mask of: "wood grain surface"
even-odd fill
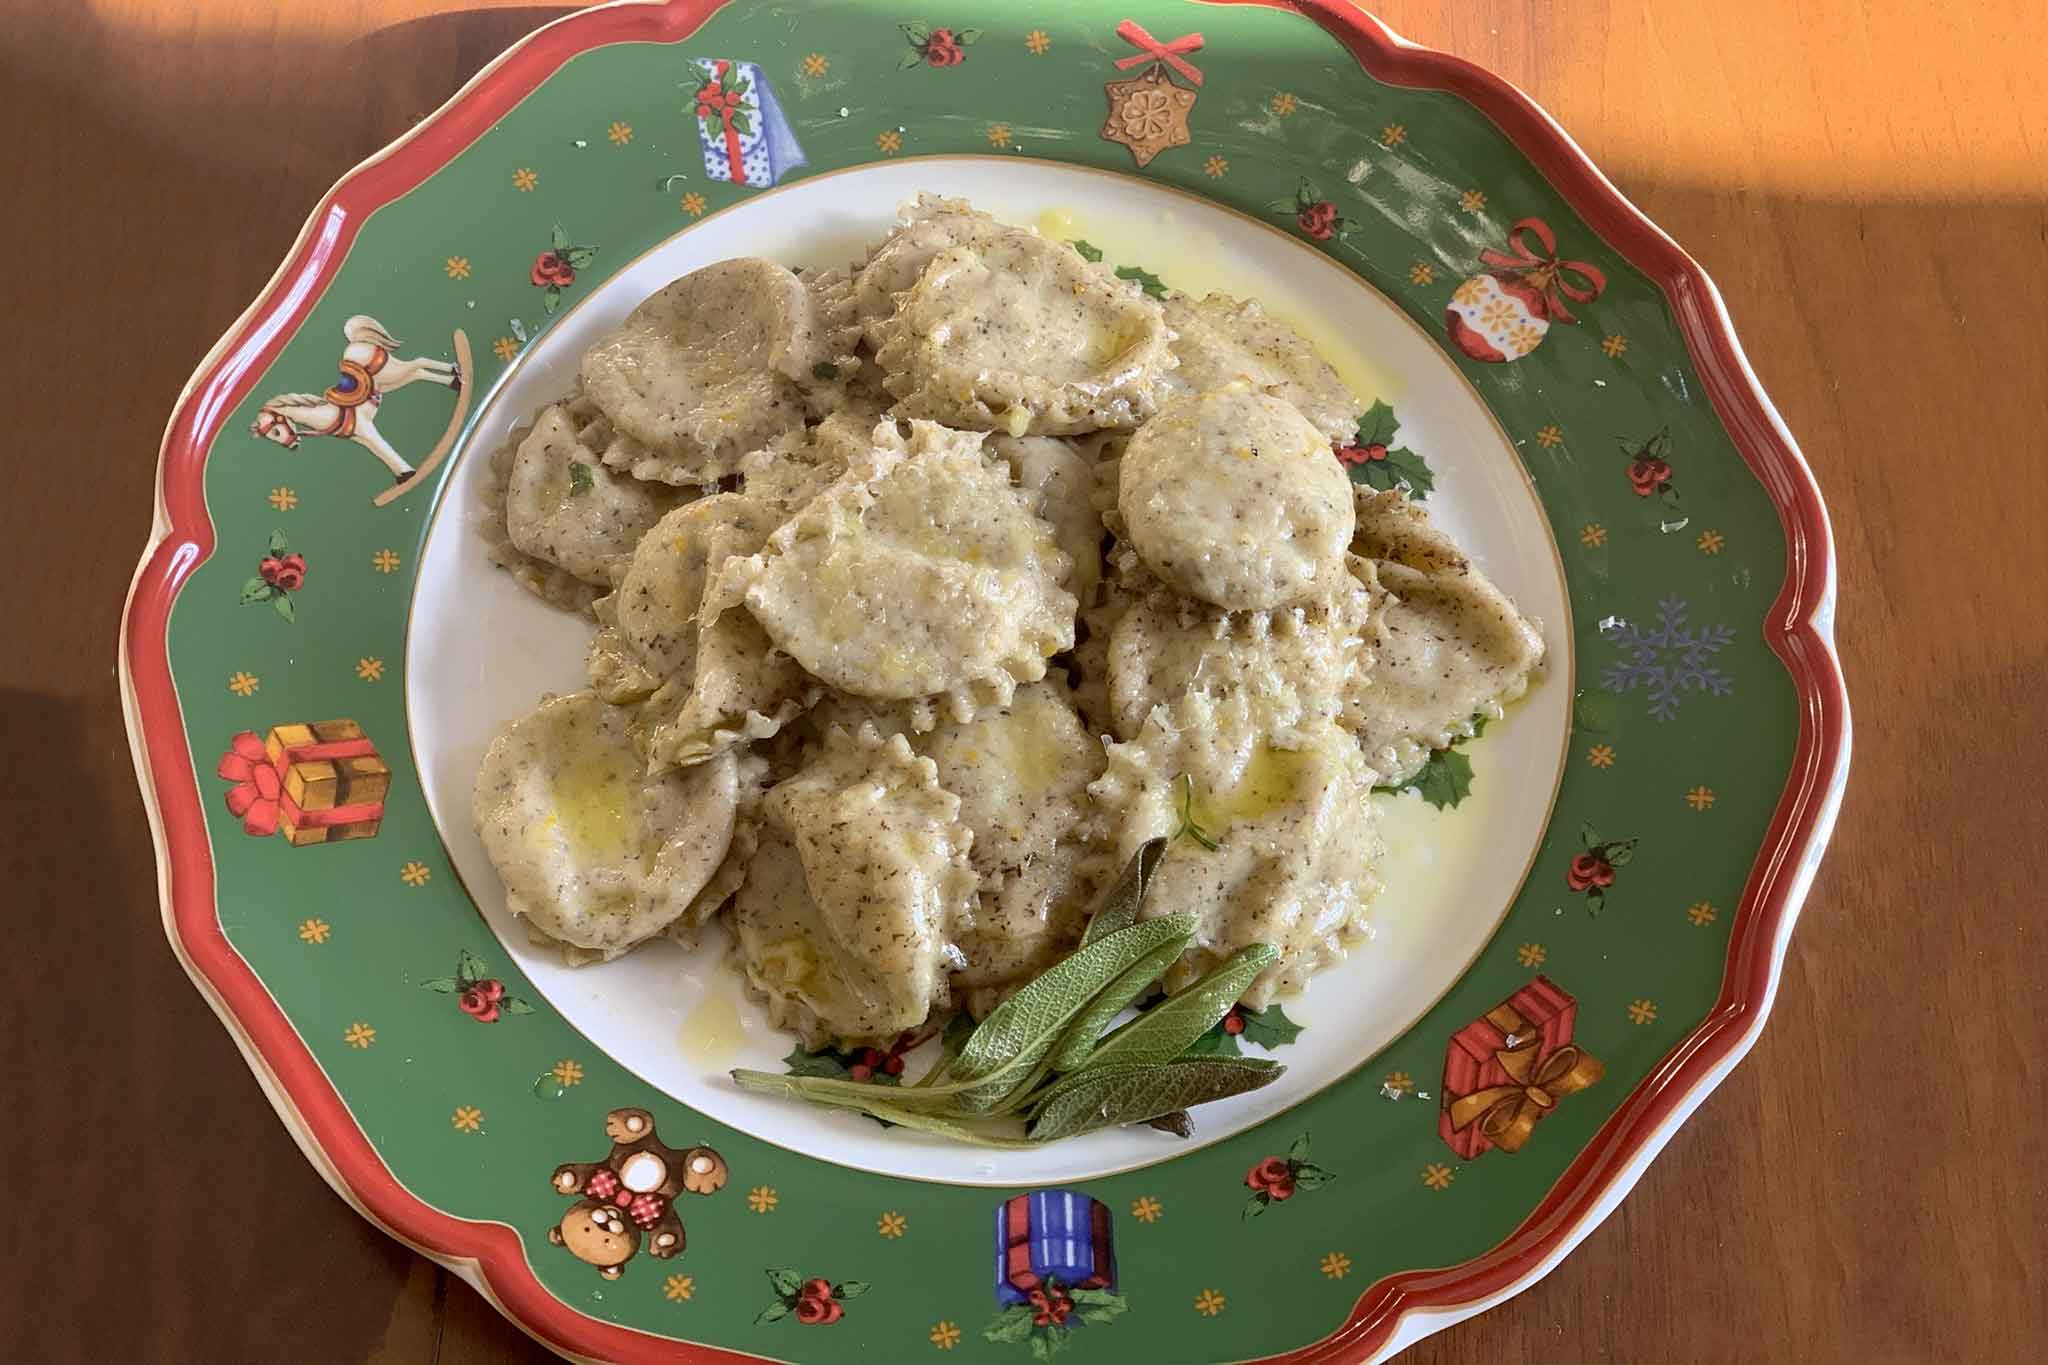
[[[2048,1333],[2048,1184],[2039,1155],[2048,1101],[2044,819],[2048,742],[2032,698],[2048,670],[2048,83],[2048,8],[2040,0],[1720,1],[1387,0],[1380,11],[1399,31],[1502,72],[1554,112],[1623,190],[1700,259],[1723,288],[1756,367],[1813,464],[1832,509],[1840,556],[1840,635],[1857,720],[1856,766],[1836,838],[1793,942],[1775,1012],[1757,1050],[1679,1134],[1630,1198],[1557,1272],[1526,1294],[1415,1349],[1414,1362],[2035,1359]],[[189,370],[264,283],[318,197],[341,172],[413,124],[551,8],[445,8],[425,0],[28,0],[0,25],[5,389],[0,755],[7,951],[0,955],[8,1236],[0,1240],[0,1331],[20,1361],[496,1361],[541,1355],[472,1291],[351,1213],[306,1163],[163,940],[148,838],[113,680],[119,607],[147,525],[161,427]]]

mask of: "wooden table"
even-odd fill
[[[1704,262],[1724,290],[1756,366],[1815,467],[1834,514],[1841,566],[1840,636],[1858,723],[1855,781],[1789,957],[1775,1014],[1757,1050],[1678,1136],[1620,1210],[1538,1288],[1414,1351],[1415,1361],[2027,1359],[2048,1339],[2048,1183],[2040,1155],[2048,1102],[2044,820],[2048,741],[2031,699],[2048,672],[2048,96],[2039,77],[2048,24],[2041,0],[1828,0],[1641,3],[1389,0],[1380,10],[1402,32],[1500,71],[1552,110],[1629,195]],[[433,108],[500,48],[558,10],[441,8],[430,0],[85,0],[13,18],[0,37],[6,360],[0,733],[9,945],[0,972],[10,1090],[4,1161],[12,1206],[0,1252],[0,1322],[19,1360],[498,1360],[539,1354],[465,1285],[383,1236],[332,1195],[297,1150],[161,938],[152,861],[112,676],[118,608],[143,536],[158,432],[191,366],[256,293],[331,180]]]

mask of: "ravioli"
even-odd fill
[[[1175,334],[1171,349],[1180,364],[1160,377],[1162,400],[1211,391],[1238,379],[1294,407],[1334,443],[1349,442],[1364,408],[1327,361],[1289,324],[1267,313],[1260,304],[1214,292],[1198,300],[1181,295],[1170,296],[1163,305],[1166,324]]]
[[[503,505],[510,544],[526,555],[559,568],[586,583],[606,587],[617,579],[643,534],[684,496],[673,489],[621,476],[607,469],[585,438],[592,414],[583,402],[552,404],[539,414],[530,433],[516,446],[508,470]]]
[[[616,331],[586,352],[580,369],[585,390],[622,435],[632,440],[610,458],[638,477],[674,484],[709,485],[735,472],[740,458],[776,437],[801,428],[805,407],[799,385],[825,357],[825,341],[813,296],[797,276],[777,264],[753,257],[709,264],[673,282],[638,305]]]
[[[667,929],[685,915],[725,861],[733,834],[741,771],[737,754],[681,773],[647,775],[622,711],[586,691],[547,700],[496,736],[480,767],[473,797],[474,825],[506,888],[508,908],[548,937],[577,949],[579,960],[612,957]]]
[[[511,540],[507,518],[506,497],[512,468],[520,445],[532,427],[518,428],[490,454],[481,500],[485,511],[478,528],[486,544],[486,554],[492,563],[506,570],[517,584],[540,599],[567,611],[590,613],[605,589],[584,581],[564,569],[520,550]]]
[[[1135,434],[1119,461],[1117,506],[1132,546],[1154,574],[1190,596],[1230,609],[1261,609],[1288,605],[1310,596],[1317,581],[1338,570],[1354,529],[1353,488],[1322,434],[1290,405],[1238,381],[1214,391],[1174,400]]]
[[[1304,989],[1313,973],[1343,958],[1348,945],[1369,934],[1367,911],[1379,885],[1371,866],[1382,851],[1370,797],[1377,778],[1349,734],[1327,719],[1266,735],[1248,699],[1236,697],[1217,702],[1197,693],[1154,709],[1134,741],[1109,745],[1107,771],[1091,788],[1109,821],[1118,861],[1125,862],[1151,837],[1171,839],[1144,904],[1147,917],[1185,910],[1197,916],[1197,942],[1166,974],[1169,991],[1187,985],[1236,951],[1258,941],[1273,944],[1281,955],[1242,996],[1248,1007],[1263,1008],[1278,993]]]
[[[1348,693],[1375,662],[1367,635],[1372,616],[1372,592],[1366,583],[1340,570],[1325,591],[1308,604],[1262,612],[1229,613],[1160,588],[1143,596],[1116,620],[1106,659],[1108,698],[1115,732],[1126,740],[1134,738],[1155,707],[1196,691],[1218,700],[1239,696],[1249,701],[1261,734],[1314,721],[1334,720],[1341,714]]]
[[[962,200],[922,194],[900,208],[897,225],[833,294],[832,317],[840,326],[849,326],[873,344],[880,344],[873,329],[894,314],[899,296],[909,290],[939,252],[955,247],[970,246],[1014,230]]]
[[[1077,452],[1071,442],[1052,437],[1015,437],[994,435],[987,445],[1009,464],[1014,480],[1032,499],[1032,510],[1052,527],[1056,542],[1073,563],[1065,586],[1081,604],[1090,602],[1100,576],[1104,525],[1093,504],[1095,477],[1092,465]]]
[[[1015,435],[1054,435],[1135,427],[1155,410],[1154,385],[1173,363],[1160,305],[1100,263],[1089,263],[1070,247],[1015,228],[970,245],[949,247],[937,253],[874,333],[885,388],[898,399],[898,414]]]
[[[1429,519],[1427,512],[1398,490],[1379,493],[1358,490],[1356,551],[1373,564],[1379,583],[1391,594],[1380,617],[1379,660],[1367,683],[1352,690],[1344,717],[1386,785],[1401,786],[1419,772],[1431,752],[1473,732],[1474,717],[1495,718],[1525,692],[1546,651],[1540,633]]]
[[[876,425],[884,419],[880,402],[854,399],[802,434],[786,436],[741,461],[742,486],[748,496],[790,515],[803,509],[811,500],[841,478],[852,464],[869,450]]]
[[[760,843],[732,911],[739,953],[748,984],[765,1000],[772,1020],[815,1045],[828,1040],[886,1043],[949,1003],[949,926],[968,913],[978,882],[968,857],[973,835],[959,817],[961,799],[941,789],[932,760],[916,757],[903,735],[884,737],[871,724],[853,732],[835,728],[801,771],[768,791]]]
[[[728,568],[749,609],[776,645],[822,681],[861,698],[901,699],[945,693],[974,701],[1006,702],[1016,683],[1044,677],[1046,657],[1072,645],[1075,598],[1059,585],[1072,567],[1001,465],[982,453],[982,437],[915,420],[906,439],[890,421],[876,425],[869,449],[841,479],[770,536],[762,554]]]

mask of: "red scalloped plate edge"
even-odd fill
[[[577,53],[616,42],[673,42],[693,32],[724,0],[675,0],[668,4],[617,3],[562,17],[512,46],[411,132],[343,177],[315,210],[277,275],[201,364],[175,406],[160,452],[155,525],[123,610],[120,673],[134,759],[157,850],[163,915],[173,950],[226,1025],[312,1163],[351,1204],[389,1233],[468,1278],[521,1328],[561,1353],[586,1359],[739,1362],[763,1358],[637,1331],[584,1315],[550,1294],[529,1269],[519,1235],[507,1225],[456,1219],[418,1200],[388,1170],[287,1018],[218,926],[210,845],[166,647],[169,615],[181,585],[215,545],[203,495],[203,456],[224,419],[310,311],[370,213],[423,182]],[[1663,288],[1714,408],[1776,507],[1788,540],[1788,580],[1766,619],[1766,639],[1792,675],[1802,711],[1793,768],[1735,917],[1721,995],[1707,1018],[1632,1092],[1528,1218],[1496,1248],[1458,1266],[1392,1275],[1366,1288],[1342,1329],[1266,1365],[1321,1365],[1372,1358],[1390,1346],[1408,1314],[1458,1315],[1532,1284],[1611,1208],[1653,1150],[1755,1040],[1774,994],[1789,932],[1828,835],[1847,775],[1850,732],[1847,697],[1830,634],[1835,562],[1827,515],[1811,473],[1747,363],[1717,291],[1700,267],[1625,199],[1549,116],[1510,84],[1467,61],[1410,44],[1370,15],[1334,0],[1209,0],[1267,5],[1305,15],[1338,39],[1376,80],[1455,93],[1487,115],[1607,243]]]

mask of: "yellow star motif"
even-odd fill
[[[1717,530],[1710,529],[1702,532],[1696,541],[1696,547],[1702,553],[1708,555],[1718,555],[1725,546],[1725,537]]]
[[[1408,274],[1411,284],[1418,286],[1426,286],[1432,284],[1435,278],[1435,268],[1426,262],[1418,261],[1411,265]]]
[[[1611,745],[1597,744],[1588,749],[1586,759],[1590,766],[1603,769],[1613,766],[1615,759],[1615,752]]]
[[[573,1060],[566,1059],[556,1063],[549,1072],[559,1085],[566,1087],[578,1084],[583,1077],[584,1071],[580,1064]]]
[[[1710,902],[1702,900],[1687,907],[1688,918],[1695,927],[1704,927],[1714,922],[1718,913],[1716,907]]]
[[[1696,812],[1702,812],[1712,807],[1717,799],[1716,793],[1712,789],[1702,785],[1697,785],[1688,791],[1685,796],[1686,803]]]
[[[1440,1163],[1431,1163],[1426,1165],[1422,1173],[1422,1181],[1429,1188],[1436,1191],[1441,1191],[1449,1188],[1455,1178],[1455,1170]]]
[[[1024,41],[1028,51],[1033,55],[1043,55],[1051,45],[1051,40],[1043,29],[1034,29],[1027,34]]]
[[[700,217],[706,212],[707,202],[703,195],[694,191],[685,194],[680,201],[680,207],[692,217]]]
[[[1560,426],[1552,423],[1539,429],[1535,435],[1535,439],[1540,446],[1546,449],[1552,449],[1562,444],[1564,440],[1564,434]]]
[[[396,571],[402,563],[401,557],[394,551],[388,548],[383,548],[374,553],[371,559],[372,566],[379,572],[387,575]]]
[[[330,936],[331,928],[327,922],[316,917],[307,919],[299,925],[298,934],[303,942],[314,945],[324,944]]]
[[[516,357],[520,348],[518,342],[510,336],[500,336],[493,341],[492,349],[495,355],[503,362],[509,362]]]
[[[1132,1216],[1138,1220],[1149,1225],[1156,1222],[1163,1215],[1163,1205],[1153,1196],[1143,1196],[1133,1201],[1130,1207]]]
[[[1347,1254],[1335,1251],[1325,1254],[1320,1263],[1320,1268],[1323,1275],[1333,1280],[1344,1279],[1351,1267],[1351,1259]]]
[[[1652,1022],[1657,1018],[1657,1006],[1649,999],[1639,999],[1629,1004],[1627,1011],[1631,1022],[1639,1026]]]
[[[1459,203],[1462,210],[1475,215],[1481,212],[1485,208],[1487,201],[1486,195],[1480,190],[1474,188],[1466,191],[1461,194]]]
[[[756,1214],[767,1214],[775,1209],[779,1200],[774,1188],[764,1185],[755,1187],[748,1192],[747,1203]]]
[[[959,1344],[962,1334],[958,1325],[949,1320],[941,1320],[932,1327],[928,1335],[930,1341],[938,1350],[947,1351],[953,1349]]]
[[[533,191],[538,184],[538,175],[531,168],[521,167],[513,173],[512,181],[516,189],[523,193]]]
[[[1270,107],[1273,113],[1283,118],[1289,116],[1295,111],[1297,104],[1296,98],[1292,93],[1283,92],[1273,95],[1270,101]]]
[[[1397,1095],[1404,1095],[1411,1092],[1414,1088],[1412,1077],[1404,1071],[1395,1071],[1387,1074],[1383,1080],[1382,1093],[1389,1093]]]
[[[269,492],[267,500],[272,507],[279,511],[290,511],[297,505],[299,498],[295,491],[287,486],[278,486]]]
[[[1213,178],[1221,178],[1228,172],[1229,166],[1228,160],[1220,155],[1210,155],[1204,163],[1204,173]]]
[[[1603,337],[1601,347],[1604,353],[1611,359],[1619,359],[1628,349],[1629,344],[1625,336],[1618,334],[1610,334]]]
[[[416,888],[425,884],[431,877],[431,870],[418,861],[408,861],[402,868],[400,874],[401,879],[405,884]]]
[[[1607,528],[1598,523],[1589,523],[1580,529],[1579,538],[1581,545],[1590,548],[1598,548],[1606,543],[1608,536]]]
[[[1408,133],[1404,125],[1398,124],[1389,124],[1382,128],[1379,140],[1382,146],[1390,149],[1403,143],[1408,139]]]
[[[622,121],[614,120],[609,125],[607,131],[608,138],[615,146],[623,146],[629,143],[633,136],[633,130],[630,125]]]
[[[878,134],[876,140],[877,148],[884,153],[892,155],[900,151],[903,141],[903,137],[901,131],[894,129],[887,129]]]
[[[1004,148],[1010,145],[1012,138],[1012,130],[1007,123],[999,122],[991,125],[987,130],[986,136],[989,143],[993,146],[999,148]]]
[[[1194,1299],[1194,1307],[1198,1313],[1212,1318],[1222,1312],[1226,1305],[1226,1296],[1214,1289],[1206,1288]]]
[[[680,1302],[692,1299],[694,1292],[694,1276],[679,1274],[672,1274],[665,1279],[663,1291],[665,1298],[672,1302]]]
[[[343,1032],[343,1039],[348,1045],[359,1050],[366,1050],[373,1044],[377,1030],[363,1022],[354,1022]]]
[[[898,1239],[905,1235],[907,1228],[907,1219],[902,1215],[893,1211],[884,1213],[877,1221],[877,1232],[883,1237],[889,1239]]]
[[[453,1113],[451,1120],[453,1127],[458,1131],[471,1133],[480,1132],[484,1114],[479,1108],[472,1106],[460,1106]]]
[[[461,256],[451,256],[444,259],[444,272],[448,278],[455,280],[465,280],[471,275],[471,266],[468,258]]]
[[[802,58],[801,69],[803,74],[808,77],[815,78],[823,77],[829,69],[829,60],[822,54],[813,52]]]
[[[261,684],[258,677],[245,671],[237,671],[230,676],[227,685],[230,691],[245,698],[254,694]]]
[[[1547,951],[1543,945],[1535,943],[1523,943],[1517,950],[1517,959],[1523,967],[1532,969],[1543,965],[1547,958]]]
[[[373,657],[363,657],[358,660],[355,671],[358,678],[367,681],[377,681],[381,679],[384,669],[383,660]]]

